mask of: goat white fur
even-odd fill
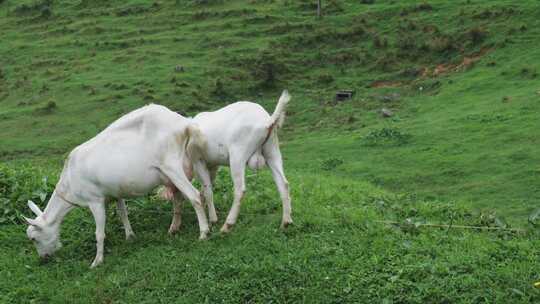
[[[184,158],[184,172],[193,172],[202,183],[204,200],[208,208],[210,222],[215,224],[218,220],[213,201],[212,184],[219,166],[229,166],[234,185],[234,200],[221,232],[229,232],[237,220],[242,198],[245,192],[245,170],[246,164],[251,168],[256,170],[268,165],[271,171],[282,200],[283,213],[281,226],[285,228],[292,223],[291,212],[291,205],[288,182],[284,174],[282,157],[280,152],[277,131],[282,125],[285,117],[285,110],[291,96],[284,90],[274,112],[271,116],[258,104],[244,101],[234,103],[214,112],[203,112],[193,118],[201,133],[196,135],[201,139],[191,142],[187,150],[188,158]],[[178,231],[181,221],[181,207],[182,197],[178,195],[174,188],[170,187],[162,192],[162,196],[173,201],[173,219],[169,230],[169,234]]]
[[[192,145],[197,146],[202,145],[193,142],[200,138],[195,135],[200,133],[189,120],[163,106],[149,105],[132,112],[120,118],[96,136],[73,150],[66,161],[59,181],[43,213],[34,203],[29,202],[29,207],[37,215],[35,219],[25,218],[28,224],[27,235],[35,244],[40,257],[46,257],[53,254],[60,246],[59,237],[60,225],[65,215],[75,206],[89,207],[94,217],[96,225],[97,253],[91,267],[102,264],[106,222],[105,203],[111,198],[118,199],[117,207],[124,226],[127,239],[134,235],[128,219],[124,198],[144,195],[159,185],[166,185],[180,190],[191,202],[197,214],[200,228],[200,239],[205,239],[210,230],[198,190],[194,188],[179,165],[184,162],[186,146]],[[192,157],[196,157],[195,150],[191,150]]]

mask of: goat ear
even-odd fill
[[[43,212],[40,209],[33,201],[29,200],[28,199],[27,205],[28,203],[28,206],[37,217],[41,216]]]
[[[41,228],[40,224],[37,220],[28,218],[27,217],[23,217],[26,223],[29,225],[33,226],[37,228]]]

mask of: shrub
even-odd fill
[[[259,82],[259,86],[266,88],[274,88],[281,75],[287,71],[285,64],[280,60],[276,54],[268,50],[264,50],[248,63],[248,68],[251,72],[252,76]]]
[[[416,42],[414,38],[406,36],[403,36],[399,38],[396,44],[397,47],[402,51],[409,51],[414,50],[416,46]]]
[[[335,169],[337,167],[343,164],[345,162],[341,159],[335,158],[329,158],[323,161],[322,160],[321,168],[326,171],[331,171]]]
[[[120,17],[132,15],[137,15],[145,13],[150,11],[151,7],[139,6],[132,6],[128,7],[122,8],[116,11],[116,16]]]
[[[332,75],[328,74],[322,74],[317,77],[317,81],[322,84],[329,84],[333,82],[334,82],[334,77]]]
[[[40,15],[42,18],[47,19],[51,17],[52,15],[52,9],[48,6],[44,6],[41,10]]]
[[[220,79],[222,78],[216,78],[215,82],[214,83],[214,87],[211,92],[212,95],[222,100],[226,98],[228,95],[222,80]]]
[[[429,45],[429,49],[434,52],[441,53],[448,52],[454,50],[455,48],[453,41],[448,37],[444,36],[438,36],[440,37],[436,37],[430,41]]]
[[[0,225],[5,224],[22,223],[21,214],[29,214],[26,202],[30,200],[43,207],[46,201],[50,198],[55,186],[44,172],[27,166],[19,166],[15,169],[4,165],[0,165]]]
[[[389,53],[385,56],[383,56],[377,59],[375,63],[375,66],[379,69],[383,71],[388,72],[394,70],[397,65],[398,67],[398,62],[396,58],[396,54]]]
[[[221,4],[225,1],[221,0],[192,0],[191,3],[196,6],[209,5]],[[177,1],[177,3],[183,2],[181,1]]]
[[[375,48],[387,48],[388,44],[388,41],[386,37],[382,37],[378,35],[375,35],[373,38],[373,44]]]
[[[481,28],[477,27],[470,29],[467,33],[467,35],[474,46],[475,45],[479,44],[484,41],[487,36],[487,31]]]
[[[38,108],[36,111],[45,114],[49,114],[53,112],[57,107],[57,106],[56,102],[52,101],[48,101],[44,106]]]
[[[422,75],[424,69],[420,67],[410,67],[400,71],[399,75],[403,77],[410,78],[416,78]]]
[[[366,145],[370,146],[387,145],[391,145],[400,146],[408,143],[411,137],[409,134],[405,134],[394,128],[381,128],[383,129],[372,130],[365,136],[362,139]]]
[[[534,69],[526,67],[522,67],[520,71],[521,76],[531,79],[533,79],[537,77],[538,76],[538,72]]]
[[[416,6],[415,10],[418,11],[429,11],[433,10],[433,8],[429,3],[423,2],[425,3],[422,3],[417,6]]]
[[[52,16],[52,11],[51,7],[54,0],[42,0],[36,2],[32,4],[23,4],[16,6],[14,10],[15,14],[20,15],[34,15],[39,12],[40,17],[44,18],[48,18]]]

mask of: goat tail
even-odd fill
[[[266,161],[264,156],[262,153],[262,148],[268,141],[271,136],[274,138],[274,143],[278,145],[277,138],[277,129],[281,128],[283,124],[285,117],[285,111],[288,104],[291,98],[287,90],[284,90],[273,113],[270,118],[270,123],[267,128],[267,132],[266,136],[263,141],[260,148],[253,153],[248,160],[248,166],[253,170],[257,170],[262,168],[266,165]]]
[[[203,154],[206,150],[207,143],[206,138],[196,123],[191,120],[186,129],[186,135],[187,139],[185,148],[189,158],[193,161],[195,161],[202,158]]]
[[[283,125],[285,117],[285,111],[289,101],[290,101],[291,97],[288,92],[287,90],[284,90],[279,100],[274,112],[271,116],[271,121],[270,128],[272,128],[273,129],[276,125],[278,129],[279,128]]]

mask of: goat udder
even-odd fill
[[[249,158],[248,163],[249,168],[253,170],[258,170],[263,168],[266,164],[265,160],[261,153],[260,152],[256,152]]]
[[[169,185],[162,187],[158,192],[159,197],[160,197],[165,200],[169,200],[169,201],[173,200],[175,194],[177,190],[176,189],[174,186],[170,186]]]

